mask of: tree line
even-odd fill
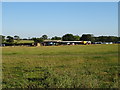
[[[70,41],[91,41],[92,43],[97,42],[116,42],[120,41],[120,37],[114,36],[100,36],[96,37],[92,34],[84,34],[80,37],[79,35],[67,34],[66,34],[61,37],[55,36],[51,38],[50,37],[49,39],[47,35],[43,35],[40,37],[39,38],[35,37],[30,39],[31,38],[27,39],[22,39],[18,36],[16,35],[12,37],[13,36],[6,36],[0,35],[1,44],[2,43],[10,43],[11,44],[19,42],[21,40],[33,40],[35,42],[43,42],[45,40],[55,40]]]

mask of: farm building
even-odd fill
[[[83,45],[87,44],[91,44],[91,41],[68,41],[54,40],[46,40],[40,44],[44,45],[42,46],[51,46],[56,45],[54,46],[61,45],[82,45],[83,43]]]
[[[10,44],[9,43],[1,44],[0,46],[52,46],[65,45],[82,45],[91,44],[91,41],[68,41],[54,40],[44,40],[44,42],[39,43],[41,42],[37,43],[39,42],[29,43],[24,43]]]

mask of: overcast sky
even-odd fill
[[[94,36],[104,35],[108,35],[117,36],[118,34],[118,3],[116,2],[15,2],[3,2],[2,5],[2,26],[3,24],[2,31],[3,35],[12,35],[10,36],[18,35],[23,38],[26,37],[39,37],[43,35],[43,34],[47,34],[49,37],[56,36],[63,36],[64,34],[71,33],[75,35],[79,35],[81,36],[82,34],[89,33],[96,35]]]

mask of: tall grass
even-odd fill
[[[3,88],[118,88],[118,45],[91,45],[61,46],[51,46],[31,47],[4,47],[2,48],[3,52],[2,51],[3,59],[3,63],[2,67],[3,73]]]

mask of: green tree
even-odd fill
[[[83,34],[81,38],[79,39],[82,41],[94,41],[93,35],[91,34]]]
[[[14,40],[19,40],[21,38],[19,36],[15,35],[14,38]]]
[[[107,41],[110,42],[117,42],[118,41],[118,37],[112,36],[108,36]]]
[[[106,36],[99,36],[99,41],[104,42],[108,42],[108,39],[110,39]]]
[[[104,42],[117,42],[118,41],[118,37],[114,36],[99,36],[98,39],[99,37],[99,41]]]
[[[6,42],[11,44],[14,43],[14,38],[10,36],[7,36]]]
[[[119,37],[113,36],[100,36],[98,37],[94,37],[96,43],[97,42],[117,42],[119,39]]]
[[[94,42],[99,42],[99,37],[92,37],[94,38]]]
[[[0,35],[0,43],[4,43],[5,41],[5,36],[1,35]]]
[[[52,37],[51,40],[61,40],[61,37],[60,37],[54,36],[56,37]]]
[[[74,37],[73,34],[65,34],[62,38],[63,41],[74,41]]]
[[[42,37],[41,38],[45,40],[49,38],[48,37],[47,35],[42,35]]]
[[[43,41],[43,39],[41,38],[32,38],[32,40],[36,43],[44,42]]]
[[[74,39],[75,41],[79,41],[80,40],[80,36],[76,35],[75,34]]]
[[[120,37],[118,37],[118,41],[120,41]]]
[[[14,41],[15,39],[17,44],[20,40],[20,37],[16,35],[14,37]]]

